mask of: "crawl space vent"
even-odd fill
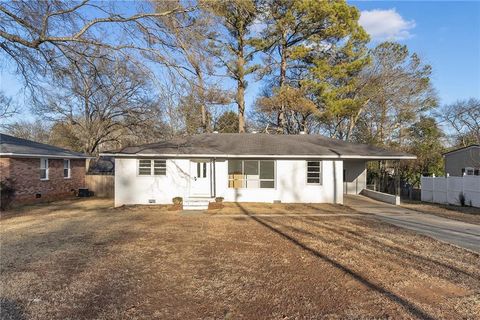
[[[156,200],[154,199],[149,199],[148,202],[150,204],[155,204],[156,202]]]
[[[274,200],[273,202],[274,204],[278,204],[281,203],[281,200]]]

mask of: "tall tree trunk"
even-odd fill
[[[244,97],[245,91],[245,86],[244,81],[240,80],[237,83],[237,93],[236,100],[238,107],[238,115],[239,129],[239,133],[245,133],[246,130],[245,125],[245,101]]]
[[[307,121],[308,115],[302,115],[302,117],[300,125],[300,131],[302,131],[307,134],[308,132],[308,123]]]
[[[355,129],[359,119],[363,112],[366,106],[369,102],[371,100],[367,99],[369,100],[365,101],[354,116],[350,118],[348,130],[346,138],[346,141],[350,141],[352,135],[354,130]]]
[[[204,83],[203,78],[200,72],[197,72],[198,82],[199,89],[198,87],[198,89],[201,112],[201,125],[203,133],[208,132],[208,127],[207,123],[208,119],[207,114],[205,99],[204,87]]]
[[[286,51],[286,46],[284,43],[281,47],[280,52],[281,59],[280,70],[280,75],[279,84],[280,90],[285,84],[286,80],[287,60]],[[282,129],[283,133],[286,133],[287,129],[286,117],[284,104],[282,103],[278,117],[278,123],[277,125]],[[284,37],[286,36],[284,33]]]
[[[238,39],[238,46],[237,69],[237,86],[236,101],[238,108],[239,133],[245,133],[245,91],[246,87],[245,78],[245,67],[244,48],[244,44],[243,37],[240,35]]]

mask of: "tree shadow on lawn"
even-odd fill
[[[426,266],[433,267],[439,266],[444,268],[448,272],[453,272],[460,273],[476,281],[480,280],[478,276],[472,274],[466,271],[440,261],[416,254],[401,248],[390,245],[385,242],[381,242],[371,237],[367,237],[360,234],[347,228],[324,221],[320,221],[315,217],[307,217],[301,218],[293,217],[295,219],[321,229],[325,229],[340,236],[354,241],[348,246],[354,247],[358,250],[368,253],[368,251],[353,244],[359,240],[363,243],[367,243],[374,248],[380,249],[392,255],[391,259],[394,259],[402,263],[406,263],[408,260],[417,259]],[[418,267],[418,261],[413,261],[409,264],[414,267]],[[407,261],[398,259],[397,254],[407,259]],[[442,273],[442,277],[448,280],[448,277],[445,277]]]
[[[109,199],[100,199],[96,198],[87,200],[84,198],[75,198],[73,199],[52,201],[26,205],[15,207],[6,211],[2,211],[0,215],[0,221],[4,221],[20,217],[24,219],[23,221],[30,221],[37,220],[39,216],[44,217],[48,217],[56,214],[60,212],[71,211],[71,215],[73,216],[81,214],[98,212],[102,210],[109,210],[113,209],[113,202]],[[93,206],[91,202],[95,202]],[[31,219],[26,220],[27,217]]]
[[[372,282],[358,274],[354,271],[336,261],[319,251],[311,248],[293,237],[285,233],[271,225],[263,221],[244,208],[241,204],[237,202],[237,205],[244,214],[261,225],[305,251],[317,258],[344,272],[357,281],[369,288],[381,294],[393,302],[399,305],[414,316],[422,319],[433,320],[435,318],[424,311],[420,309],[411,302],[382,287],[379,285]]]
[[[17,302],[7,298],[0,297],[0,316],[2,320],[26,320],[24,308]]]

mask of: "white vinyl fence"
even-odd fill
[[[480,207],[480,176],[468,176],[456,177],[452,176],[450,177],[421,177],[421,200],[423,201],[436,203],[460,205],[460,199],[462,195],[465,197],[465,205],[469,206]]]

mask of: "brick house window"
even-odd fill
[[[48,180],[49,178],[49,174],[48,159],[46,158],[41,158],[40,161],[40,180]]]
[[[68,159],[64,159],[64,165],[63,174],[65,179],[71,178],[71,173],[70,160]]]

